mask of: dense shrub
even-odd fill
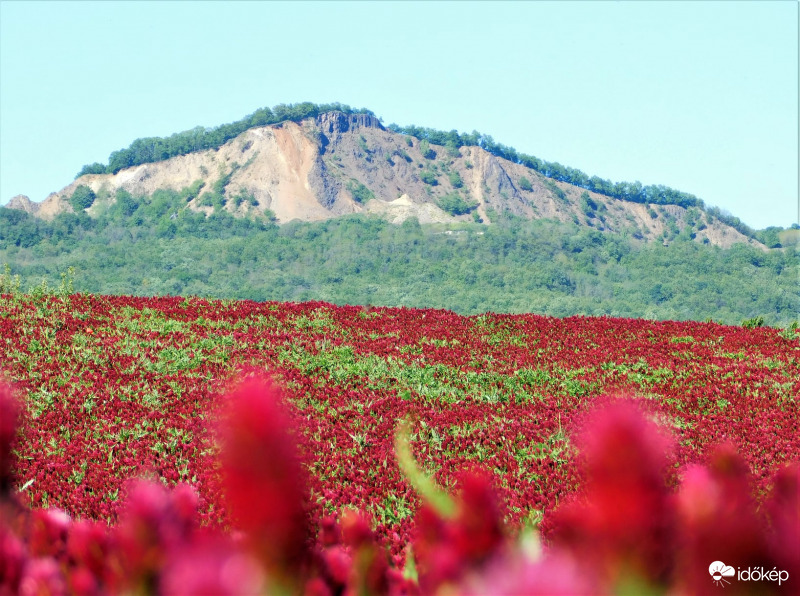
[[[374,198],[374,194],[368,187],[354,179],[348,180],[347,188],[355,201],[363,204]]]
[[[456,216],[466,214],[468,213],[477,207],[478,203],[474,201],[469,201],[463,198],[459,192],[453,192],[445,195],[437,200],[437,205],[451,215]]]
[[[450,183],[453,187],[457,189],[463,187],[463,181],[458,172],[456,171],[451,171],[448,176]]]
[[[436,174],[430,170],[424,168],[419,174],[420,180],[427,185],[434,186],[438,185],[438,182]]]
[[[94,203],[96,196],[92,189],[85,185],[78,185],[68,200],[73,209],[76,213],[80,212],[90,207]]]

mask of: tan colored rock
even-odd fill
[[[6,207],[12,209],[16,209],[24,211],[30,214],[35,214],[38,210],[39,204],[33,202],[25,195],[16,195],[7,203]]]

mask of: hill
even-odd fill
[[[268,213],[282,223],[293,220],[318,221],[354,213],[377,214],[396,224],[415,216],[422,224],[464,221],[491,223],[501,214],[574,223],[602,231],[625,232],[641,240],[670,242],[685,228],[695,241],[725,247],[738,243],[761,244],[705,208],[698,198],[666,188],[609,182],[526,156],[478,135],[473,139],[412,127],[386,127],[370,112],[328,111],[303,119],[249,128],[216,147],[189,151],[160,161],[153,157],[178,150],[156,150],[161,139],[137,140],[123,157],[112,153],[109,166],[85,167],[84,171],[105,170],[109,173],[86,173],[38,204],[21,195],[7,205],[47,219],[64,212],[84,210],[83,203],[70,202],[78,188],[87,187],[96,198],[85,210],[92,218],[117,201],[119,190],[139,198],[164,189],[184,191],[187,200],[169,215],[179,215],[182,209],[211,214],[217,208],[238,217]],[[120,169],[120,164],[147,160],[153,160]],[[446,143],[438,146],[424,136]],[[586,189],[601,188],[606,194]],[[582,187],[564,180],[584,183]]]

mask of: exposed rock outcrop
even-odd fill
[[[10,200],[6,206],[8,208],[21,210],[31,214],[36,214],[38,210],[39,204],[33,202],[25,195],[16,195]]]
[[[320,115],[316,118],[316,123],[321,132],[326,135],[335,135],[357,130],[363,128],[373,128],[381,130],[385,130],[378,118],[369,114],[347,114],[340,112],[328,112]]]

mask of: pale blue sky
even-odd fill
[[[267,2],[22,2],[0,1],[0,205],[21,192],[38,201],[69,183],[85,163],[107,162],[109,153],[145,136],[167,135],[199,125],[212,126],[236,120],[264,106],[301,101],[346,103],[369,108],[389,122],[486,133],[517,150],[610,179],[667,185],[694,194],[758,228],[795,223],[798,210],[798,6],[797,2]]]

